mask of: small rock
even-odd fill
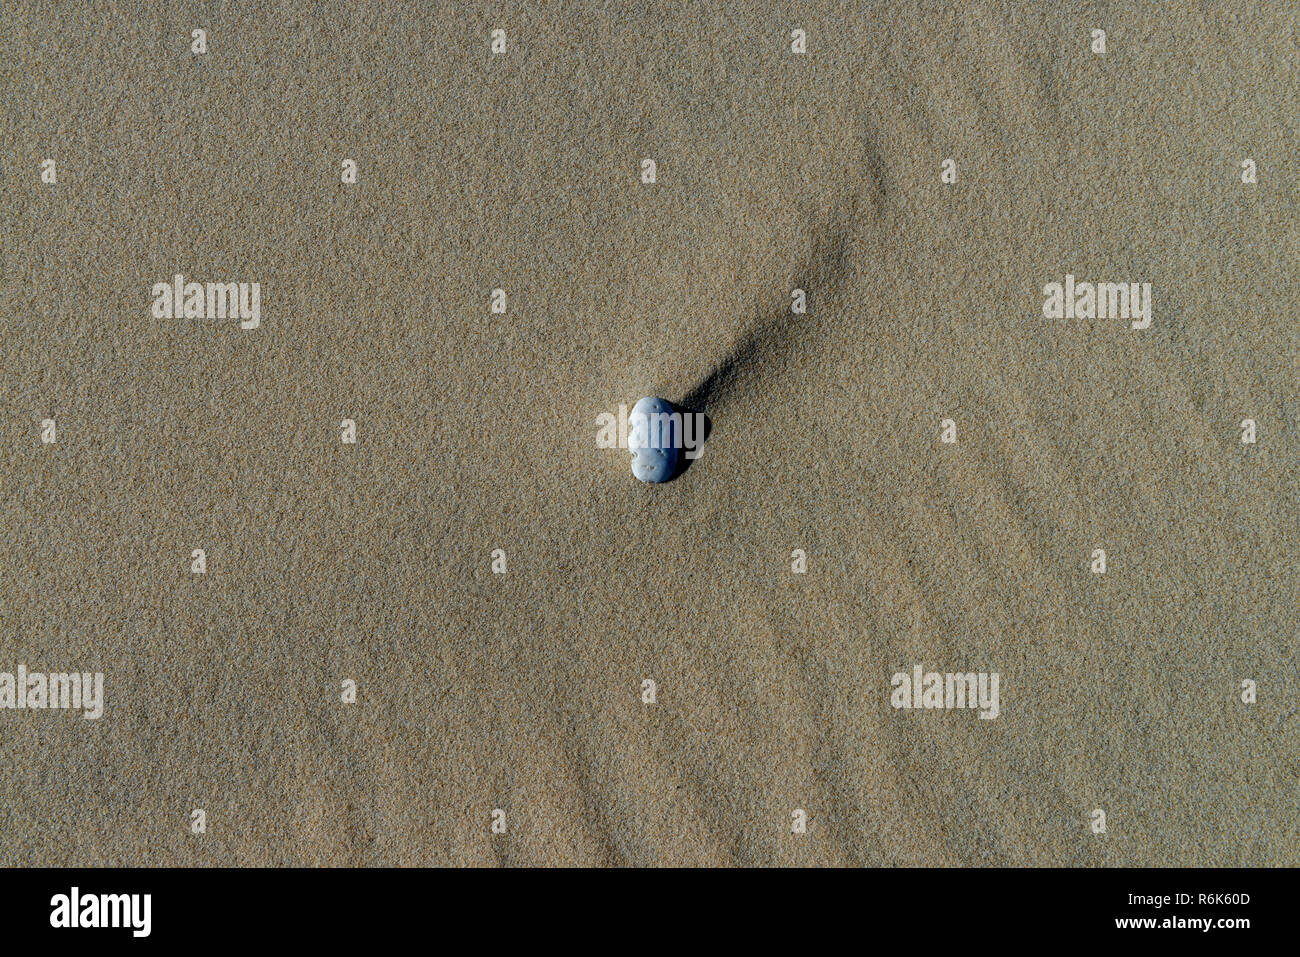
[[[628,448],[632,455],[631,467],[636,478],[645,483],[662,483],[676,475],[682,444],[681,419],[667,400],[657,397],[644,397],[637,402],[629,416]]]

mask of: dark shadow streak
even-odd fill
[[[798,347],[806,349],[813,345],[808,334],[818,327],[810,315],[799,316],[773,311],[756,316],[754,325],[724,357],[683,397],[681,407],[703,412],[721,403],[748,371],[757,368],[761,359],[784,366],[786,358]],[[847,275],[847,261],[850,229],[857,206],[856,197],[850,197],[843,215],[828,226],[798,273],[811,301],[827,299],[830,291],[843,283]],[[877,201],[883,200],[883,187],[879,187]]]

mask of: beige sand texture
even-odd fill
[[[1300,16],[1292,3],[646,3],[9,3],[0,23],[3,391],[0,670],[103,671],[107,711],[97,722],[66,711],[0,710],[0,864],[369,865],[1297,865],[1300,861],[1297,263],[1300,255]],[[597,448],[597,416],[650,393],[693,404],[713,421],[703,456],[677,481],[651,488],[632,479],[625,450]],[[152,317],[150,288],[179,272],[194,280],[261,282],[262,323]],[[925,670],[999,672],[1002,715],[890,708],[891,674]],[[1043,319],[1043,286],[1069,272],[1084,280],[1151,282],[1154,321]],[[191,549],[207,549],[208,574],[190,574]],[[808,290],[808,314],[790,313],[794,287]],[[1239,422],[1257,420],[1258,444],[1241,444]],[[957,445],[939,442],[943,418],[958,422]],[[208,30],[209,52],[190,52],[193,28]],[[342,159],[358,161],[358,183],[340,183]],[[1094,27],[1108,31],[1104,57],[1088,49]],[[508,313],[489,312],[495,287],[508,291]],[[339,441],[343,418],[357,421],[357,445]],[[808,54],[790,53],[794,28],[807,30]],[[1093,548],[1107,550],[1107,574],[1090,573]],[[507,53],[489,53],[492,29],[507,31]],[[1240,182],[1244,157],[1258,163],[1258,184]],[[795,808],[808,811],[808,833],[790,833]],[[1240,701],[1243,678],[1258,682],[1258,703]],[[340,703],[345,678],[358,681],[357,704]],[[492,809],[506,810],[507,833],[490,833]],[[57,184],[40,182],[44,158],[57,160]]]

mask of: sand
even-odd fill
[[[365,865],[1297,865],[1300,732],[1296,264],[1300,249],[1300,18],[1283,3],[275,3],[19,4],[0,27],[0,329],[3,333],[0,668],[104,673],[105,714],[0,709],[0,864]],[[678,481],[650,488],[632,479],[625,450],[597,448],[597,416],[654,393],[706,412],[713,426],[703,454]],[[1001,675],[1000,715],[891,708],[891,675],[914,668]],[[261,322],[153,318],[151,287],[174,276],[261,283]],[[1077,279],[1152,283],[1153,323],[1042,317],[1044,284]],[[208,53],[190,52],[193,28],[208,30]],[[791,313],[791,289],[807,290],[808,312]],[[1105,55],[1090,51],[1092,29],[1108,31]]]

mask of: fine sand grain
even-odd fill
[[[3,336],[0,669],[104,672],[105,716],[0,709],[0,864],[705,864],[1298,865],[1300,746],[1297,267],[1300,256],[1300,20],[1292,3],[678,3],[8,3],[0,28],[0,332]],[[680,480],[650,488],[632,479],[625,450],[597,448],[597,415],[657,394],[708,413],[713,429],[703,455]],[[1001,674],[1001,714],[890,708],[891,676],[915,667]],[[199,281],[260,282],[262,323],[152,317],[150,288],[180,272]],[[1065,278],[1152,283],[1153,322],[1043,318],[1043,286]],[[193,28],[208,30],[210,51],[190,53]],[[791,289],[807,290],[808,313],[791,314]],[[190,574],[192,549],[206,549],[207,575]],[[794,28],[808,31],[808,54],[789,52]],[[343,158],[357,160],[357,184],[339,182]],[[1089,51],[1092,29],[1108,31],[1105,56]],[[507,31],[507,53],[488,52],[493,28]],[[488,310],[493,288],[507,290],[507,313]],[[343,418],[357,422],[357,445],[339,441]],[[57,160],[57,185],[40,182],[43,159]],[[957,423],[957,444],[940,443],[940,420]],[[640,183],[641,159],[656,160],[656,183]],[[1257,444],[1239,441],[1244,418],[1257,421]],[[357,681],[357,704],[340,702],[342,680]]]

